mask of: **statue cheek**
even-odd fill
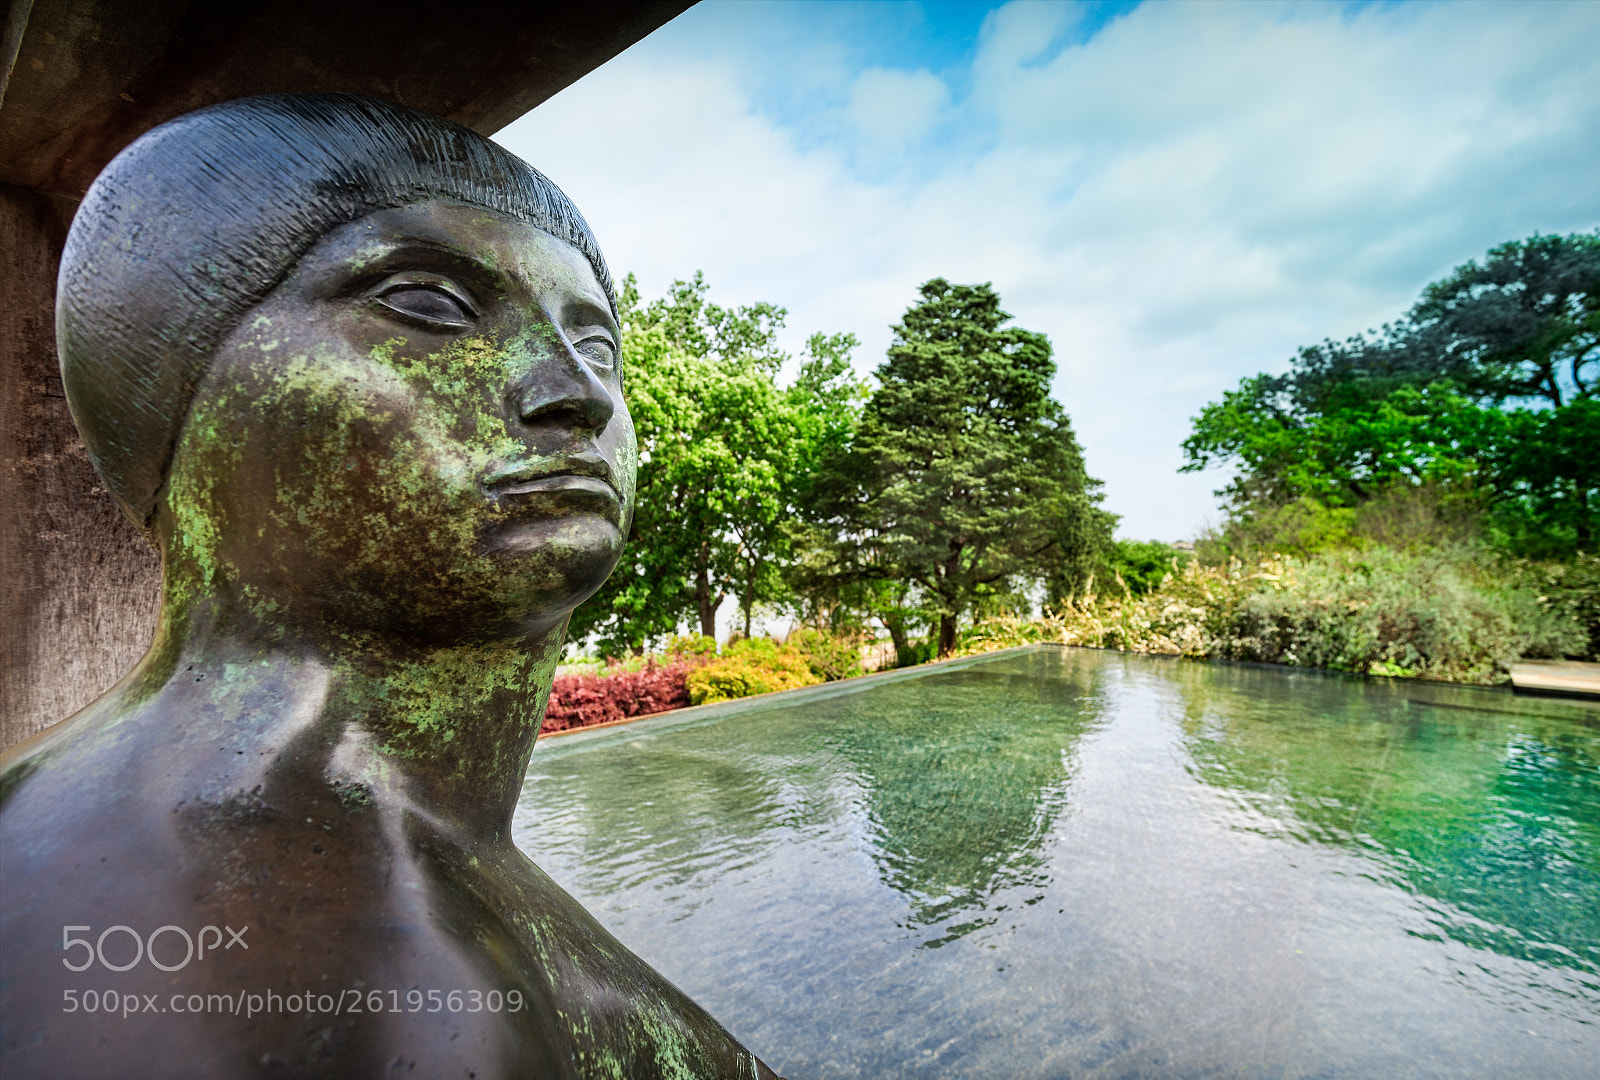
[[[363,358],[299,358],[275,367],[258,363],[213,386],[197,403],[188,434],[188,481],[180,487],[179,540],[209,582],[236,581],[279,598],[305,590],[324,596],[334,590],[377,619],[392,608],[440,610],[485,572],[476,537],[492,511],[478,484],[488,461],[507,455],[505,423],[482,386],[444,394]]]
[[[382,551],[403,557],[407,544],[415,545],[431,521],[450,515],[470,488],[464,483],[467,463],[457,442],[427,430],[417,431],[397,421],[373,426],[361,425],[326,447],[325,467],[314,472],[309,469],[280,493],[279,503],[289,507],[320,536],[352,556]]]
[[[634,429],[630,421],[626,429],[626,436],[618,448],[615,460],[617,484],[625,505],[631,507],[635,504],[637,475],[639,460],[637,444]]]

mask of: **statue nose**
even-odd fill
[[[604,430],[615,411],[615,404],[608,388],[583,361],[569,350],[562,350],[567,355],[554,357],[548,362],[537,365],[511,388],[511,411],[515,420],[529,428],[564,427],[593,434]]]

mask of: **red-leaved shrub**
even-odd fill
[[[690,705],[686,676],[692,665],[681,663],[662,666],[651,661],[643,670],[636,672],[617,672],[605,675],[567,675],[555,679],[541,732],[548,733],[667,711]]]

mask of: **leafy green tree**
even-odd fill
[[[1099,482],[1088,477],[1069,420],[1048,394],[1055,369],[1048,340],[1041,334],[1003,325],[1010,319],[990,285],[961,286],[937,278],[921,286],[922,301],[905,312],[852,441],[825,463],[808,514],[829,538],[828,562],[840,589],[898,605],[916,600],[936,629],[940,656],[956,648],[958,622],[980,597],[1010,590],[1015,578],[1043,578],[1063,560],[1063,542],[1095,529],[1073,529],[1073,515],[1101,516]],[[877,611],[892,631],[909,613]]]
[[[749,638],[755,606],[794,600],[785,571],[794,558],[795,533],[792,524],[813,492],[820,461],[831,449],[845,444],[854,428],[865,390],[851,368],[850,355],[858,342],[852,334],[814,334],[806,341],[797,378],[787,390],[778,391],[770,373],[759,394],[748,395],[752,409],[727,440],[744,483],[731,493],[726,508],[727,528],[731,538],[731,573],[736,582],[744,635]]]
[[[1390,485],[1462,477],[1476,470],[1471,450],[1462,446],[1463,414],[1478,408],[1446,382],[1396,388],[1378,401],[1361,401],[1352,393],[1346,402],[1319,410],[1298,408],[1291,397],[1276,389],[1268,376],[1243,379],[1238,390],[1225,392],[1222,401],[1204,406],[1183,446],[1189,460],[1182,471],[1198,471],[1215,464],[1233,463],[1239,470],[1222,492],[1238,507],[1261,501],[1274,506],[1309,497],[1327,506],[1352,507],[1374,497]]]
[[[739,601],[748,637],[755,606],[789,598],[783,572],[794,546],[789,523],[808,492],[820,453],[847,441],[863,393],[850,368],[851,335],[814,335],[807,344],[797,381],[785,390],[775,380],[787,356],[776,344],[785,310],[767,303],[726,309],[707,300],[708,286],[698,272],[691,280],[674,282],[665,297],[643,305],[631,274],[619,296],[627,394],[641,446],[638,508],[623,561],[599,593],[575,612],[569,633],[575,641],[593,637],[606,652],[636,651],[689,621],[704,635],[714,635],[716,610],[730,595]]]
[[[1303,547],[1338,541],[1357,519],[1356,509],[1397,489],[1437,490],[1454,499],[1486,499],[1494,532],[1511,550],[1540,555],[1592,548],[1600,521],[1600,479],[1592,463],[1600,454],[1592,419],[1600,344],[1600,233],[1507,242],[1428,287],[1406,317],[1373,332],[1302,349],[1283,376],[1255,375],[1203,408],[1184,444],[1187,471],[1231,464],[1236,475],[1219,493],[1229,500],[1234,527],[1274,520],[1291,524]]]
[[[1119,580],[1132,596],[1143,596],[1158,589],[1167,577],[1180,572],[1188,559],[1187,553],[1178,551],[1167,544],[1159,541],[1120,540],[1112,543],[1105,552],[1105,564],[1115,580]]]
[[[706,300],[707,285],[698,273],[691,281],[674,282],[667,296],[643,306],[631,274],[619,296],[627,394],[640,442],[638,507],[623,561],[600,591],[575,612],[569,633],[577,641],[593,635],[608,653],[639,649],[652,639],[670,634],[688,617],[706,634],[714,633],[715,609],[739,582],[737,535],[751,514],[771,510],[770,490],[778,483],[769,448],[785,444],[791,433],[771,415],[778,396],[772,379],[785,357],[775,343],[784,310],[766,303],[727,309]]]
[[[666,298],[650,303],[641,321],[667,338],[676,369],[665,394],[657,395],[648,433],[652,461],[665,485],[654,509],[668,511],[663,529],[685,532],[695,616],[702,634],[714,635],[716,611],[728,595],[742,596],[749,605],[772,575],[762,573],[771,556],[772,522],[783,512],[781,493],[792,464],[793,424],[773,381],[786,356],[775,341],[787,313],[769,302],[725,309],[706,300],[708,286],[698,271],[690,282],[674,282]]]
[[[1585,397],[1555,409],[1482,410],[1462,418],[1473,422],[1475,429],[1462,439],[1477,446],[1485,472],[1494,478],[1496,496],[1494,522],[1508,548],[1536,556],[1558,556],[1573,551],[1594,551],[1600,524],[1600,399]]]

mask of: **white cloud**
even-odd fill
[[[919,142],[930,132],[949,102],[949,89],[943,81],[926,70],[909,72],[874,67],[861,72],[855,81],[846,111],[849,120],[865,143],[877,150],[898,150]]]
[[[1082,10],[1077,4],[1043,2],[1039,0],[1017,0],[993,11],[985,21],[980,34],[981,47],[974,65],[980,81],[991,82],[996,74],[1002,76],[1034,61],[1081,18]]]
[[[853,330],[863,341],[862,368],[876,366],[894,323],[927,277],[993,282],[1021,325],[1050,334],[1062,369],[1057,386],[1128,534],[1177,538],[1210,513],[1220,477],[1175,475],[1188,417],[1246,373],[1280,368],[1297,346],[1367,328],[1398,315],[1427,281],[1501,240],[1600,224],[1600,87],[1592,47],[1600,37],[1600,5],[1409,5],[1351,10],[1331,6],[1158,4],[1140,7],[1082,44],[1051,46],[1072,32],[1078,12],[1062,5],[1009,5],[988,17],[964,84],[911,65],[856,64],[812,42],[804,56],[830,56],[827,81],[812,67],[786,76],[790,42],[762,40],[760,21],[728,8],[695,9],[501,133],[500,140],[560,182],[589,218],[617,271],[635,270],[647,296],[702,268],[720,302],[772,301],[789,307],[792,342],[813,330]],[[807,119],[772,106],[770,85],[806,84]],[[903,147],[890,170],[859,154],[861,137]]]

